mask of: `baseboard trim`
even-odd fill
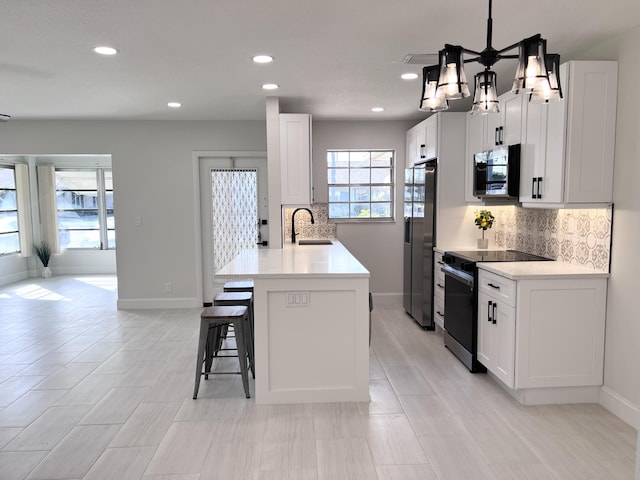
[[[0,286],[2,286],[21,281],[26,279],[30,277],[29,276],[28,272],[24,271],[13,274],[0,277]]]
[[[600,389],[598,400],[599,404],[635,429],[637,430],[640,425],[640,408],[629,401],[611,389],[603,385]]]
[[[149,298],[127,299],[118,299],[117,304],[118,310],[137,309],[175,309],[196,308],[202,306],[200,301],[194,297],[183,297],[179,298]]]

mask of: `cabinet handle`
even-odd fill
[[[420,147],[420,158],[424,159],[426,157],[425,152],[426,145],[425,144],[421,144]]]
[[[494,145],[499,145],[499,129],[500,128],[496,127],[494,133]]]
[[[497,303],[495,302],[494,301],[492,308],[492,323],[495,325],[497,323],[496,314]]]
[[[492,283],[488,283],[487,285],[492,288],[498,290],[500,290],[500,286],[499,285],[495,285]]]
[[[445,286],[439,283],[436,284],[436,285],[441,288],[444,289],[445,287]]]
[[[492,306],[493,302],[492,301],[488,301],[488,308],[487,312],[488,322],[492,323],[491,311],[492,313]]]
[[[541,199],[542,197],[541,193],[540,192],[540,186],[543,180],[543,177],[538,177],[537,180],[537,193],[536,198]]]
[[[444,318],[444,313],[439,311],[436,311],[437,315],[438,315]]]
[[[437,264],[442,265],[444,265],[444,262],[442,261],[437,261]]]
[[[499,145],[502,145],[504,142],[504,129],[502,125],[500,128],[499,126]]]

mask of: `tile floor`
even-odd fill
[[[307,480],[375,479],[379,480],[536,479],[633,479],[636,431],[598,405],[521,407],[484,374],[471,374],[443,347],[441,334],[421,331],[394,300],[375,298],[370,377],[371,403],[259,406],[244,397],[239,376],[219,376],[201,383],[199,399],[191,400],[199,310],[116,311],[116,279],[110,275],[32,279],[0,288],[0,480],[41,479]]]

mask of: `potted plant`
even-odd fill
[[[475,218],[474,222],[477,227],[482,230],[482,238],[478,239],[478,249],[488,249],[488,239],[485,239],[484,235],[486,230],[491,228],[495,219],[491,212],[483,209],[475,212]]]
[[[51,271],[48,265],[51,257],[51,249],[49,245],[45,242],[41,242],[40,245],[34,245],[34,249],[43,266],[42,278],[50,278],[52,275]]]

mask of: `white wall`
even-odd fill
[[[0,151],[5,154],[112,154],[117,241],[116,258],[117,262],[119,306],[196,306],[200,303],[196,263],[200,260],[197,253],[199,216],[195,208],[196,202],[192,152],[202,150],[266,150],[265,121],[210,122],[198,121],[37,121],[13,120],[0,128]],[[66,269],[81,258],[69,258],[69,263],[58,266]],[[164,293],[165,282],[172,282],[172,293]],[[136,228],[134,221],[135,216],[141,217],[142,225]]]
[[[640,98],[637,85],[640,74],[637,49],[640,44],[640,26],[582,53],[581,59],[619,59],[619,74],[614,179],[614,208],[611,255],[611,274],[608,291],[604,385],[601,403],[630,423],[637,427],[640,402],[640,321],[638,301],[638,267],[640,263],[640,249],[637,242],[640,237],[640,196],[638,186],[640,182]]]
[[[337,228],[337,237],[350,251],[371,273],[370,288],[373,293],[385,293],[402,294],[403,244],[403,185],[404,177],[406,130],[416,122],[391,121],[367,122],[325,121],[312,120],[314,202],[319,203],[327,203],[328,199],[326,161],[326,151],[330,149],[393,149],[396,153],[396,220],[392,223],[338,223]]]

